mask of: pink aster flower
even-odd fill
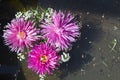
[[[30,53],[28,53],[28,68],[32,69],[33,71],[37,72],[37,74],[43,75],[49,73],[47,74],[51,74],[54,69],[57,69],[55,68],[59,65],[58,61],[60,57],[58,56],[56,51],[54,47],[46,44],[41,43],[43,44],[41,44],[36,46],[32,49]]]
[[[76,41],[76,39],[74,39],[80,35],[79,28],[80,28],[76,21],[74,20],[74,16],[69,13],[65,14],[62,12],[57,12],[59,13],[54,12],[52,19],[52,21],[48,23],[49,22],[45,22],[41,25],[40,26],[42,29],[42,31],[41,31],[43,35],[43,37],[47,39],[47,42],[51,44],[56,46],[58,49],[59,50],[65,50],[65,51],[70,47],[72,46],[71,43]]]
[[[37,40],[38,38],[37,33],[37,29],[33,27],[35,26],[34,22],[30,21],[27,21],[22,18],[17,18],[19,19],[15,19],[11,21],[11,24],[9,24],[6,26],[7,28],[8,29],[4,30],[4,35],[3,36],[5,40],[6,45],[8,45],[11,49],[11,51],[14,51],[18,53],[19,52],[25,51],[23,50],[26,48],[32,47],[32,42]]]

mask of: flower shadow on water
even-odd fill
[[[71,57],[69,61],[67,63],[63,63],[60,67],[60,69],[62,73],[60,77],[61,78],[63,79],[64,78],[69,74],[71,74],[75,72],[80,70],[80,68],[81,70],[83,66],[91,61],[92,61],[93,57],[94,56],[90,55],[89,51],[91,50],[92,46],[92,42],[97,41],[99,41],[100,37],[102,34],[102,28],[100,28],[100,23],[98,22],[94,23],[94,21],[85,21],[82,26],[83,26],[81,30],[81,35],[80,39],[78,39],[76,43],[73,44],[73,47],[71,51],[69,52]],[[89,23],[89,27],[88,25]]]

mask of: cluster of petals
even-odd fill
[[[11,22],[11,24],[9,24],[5,27],[8,29],[4,30],[4,35],[3,35],[5,42],[6,46],[7,44],[11,49],[11,51],[14,51],[18,53],[21,52],[23,52],[25,49],[26,48],[32,47],[32,43],[38,39],[38,34],[37,36],[38,32],[38,31],[35,27],[35,25],[33,21],[27,21],[23,18],[16,18],[18,19],[13,19]]]
[[[52,21],[50,22],[45,22],[39,26],[42,28],[41,32],[44,38],[46,38],[48,43],[50,43],[50,44],[55,46],[59,49],[57,50],[67,51],[67,49],[68,49],[72,46],[72,42],[75,42],[76,41],[76,37],[79,37],[80,33],[79,31],[80,27],[79,26],[75,20],[74,18],[76,18],[70,13],[57,12],[55,11],[52,17]]]
[[[34,71],[38,74],[40,75],[51,74],[54,69],[56,69],[59,64],[58,60],[60,59],[60,58],[57,52],[54,47],[55,46],[51,46],[45,43],[46,44],[43,43],[39,45],[37,45],[34,47],[33,48],[30,52],[29,54],[28,52],[28,67]]]

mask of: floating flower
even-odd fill
[[[34,71],[38,73],[36,74],[43,75],[44,75],[48,73],[49,75],[55,68],[56,70],[56,68],[59,64],[58,60],[59,60],[60,57],[57,55],[57,52],[53,46],[49,46],[46,44],[42,44],[44,43],[41,44],[36,46],[32,49],[30,53],[28,53],[28,68],[32,69]]]
[[[59,50],[66,50],[72,46],[72,45],[71,43],[76,41],[76,39],[74,39],[80,35],[79,28],[79,26],[75,20],[74,21],[74,16],[73,16],[69,13],[65,14],[62,12],[54,12],[52,19],[52,21],[50,22],[45,22],[41,25],[40,26],[42,29],[42,31],[41,31],[43,35],[43,37],[47,39],[47,42],[51,44],[56,46],[58,49]]]
[[[16,53],[23,52],[25,48],[33,47],[32,46],[32,42],[37,40],[38,38],[37,34],[37,30],[38,29],[34,28],[35,23],[34,25],[34,22],[24,20],[23,18],[19,18],[12,20],[11,24],[9,24],[6,26],[7,28],[8,29],[4,30],[4,35],[3,36],[5,39],[6,46],[7,44],[11,49],[13,51],[18,52]]]

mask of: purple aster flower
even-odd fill
[[[4,35],[3,36],[5,40],[6,45],[8,45],[11,49],[11,51],[14,51],[18,53],[19,52],[25,51],[23,50],[26,48],[32,47],[32,42],[37,40],[38,38],[37,33],[37,29],[33,27],[35,26],[34,22],[30,21],[27,21],[22,18],[17,18],[19,19],[15,19],[11,21],[11,24],[9,24],[6,26],[7,28],[8,29],[4,30]]]
[[[28,68],[32,69],[34,71],[38,73],[36,74],[43,75],[44,75],[48,73],[49,74],[51,74],[54,69],[56,69],[56,68],[59,64],[58,60],[61,58],[57,55],[57,52],[54,47],[46,44],[41,43],[43,44],[38,45],[34,47],[33,48],[29,54],[28,52]]]
[[[41,25],[40,26],[42,29],[42,31],[41,31],[43,35],[43,37],[47,39],[47,42],[51,44],[56,46],[58,49],[59,50],[65,50],[65,51],[70,47],[72,46],[71,43],[76,41],[76,39],[74,39],[80,35],[79,28],[80,28],[76,21],[74,20],[74,16],[69,13],[65,14],[62,12],[54,12],[52,19],[52,21],[48,23],[49,22],[45,22]]]

